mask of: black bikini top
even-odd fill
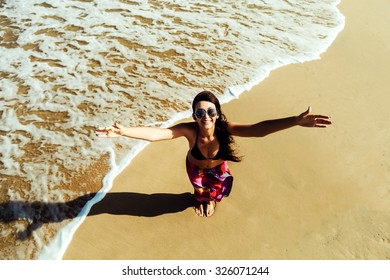
[[[221,149],[219,149],[216,155],[212,158],[206,158],[201,152],[197,144],[198,138],[199,129],[198,128],[196,138],[196,142],[194,146],[192,148],[190,152],[193,157],[198,160],[204,160],[208,159],[217,160],[222,158]]]

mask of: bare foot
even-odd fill
[[[196,203],[194,207],[194,210],[196,214],[200,217],[203,217],[204,215],[204,208],[202,203],[198,201],[196,201]]]
[[[215,211],[216,206],[216,202],[213,200],[208,202],[207,201],[205,208],[206,206],[206,217],[208,217],[212,216]]]

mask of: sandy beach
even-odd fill
[[[389,113],[390,33],[389,2],[384,0],[364,1],[344,1],[338,6],[346,18],[346,26],[320,60],[288,66],[275,71],[262,83],[222,107],[229,121],[248,123],[300,114],[312,105],[313,112],[330,115],[334,123],[327,129],[312,129],[297,127],[262,138],[236,138],[239,153],[244,156],[243,162],[230,164],[235,181],[231,195],[218,204],[215,214],[208,218],[197,218],[192,208],[192,188],[185,171],[185,157],[188,147],[185,139],[150,144],[116,179],[113,187],[104,199],[93,207],[90,214],[76,232],[63,259],[218,259],[390,259],[390,142]]]

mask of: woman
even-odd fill
[[[328,116],[310,114],[311,108],[298,116],[264,121],[253,124],[241,124],[227,121],[221,110],[219,101],[214,94],[208,91],[203,91],[194,98],[192,105],[194,122],[181,123],[168,128],[138,127],[124,127],[116,122],[110,127],[100,128],[96,130],[98,137],[106,137],[110,138],[123,136],[150,141],[169,140],[184,136],[188,140],[189,148],[186,159],[186,164],[188,176],[194,188],[194,196],[196,200],[195,213],[199,216],[209,217],[215,212],[216,202],[220,202],[224,196],[228,196],[232,187],[233,178],[226,162],[231,161],[239,162],[240,158],[235,153],[233,146],[233,136],[248,137],[262,137],[272,133],[298,125],[306,127],[326,127],[332,123]]]

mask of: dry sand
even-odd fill
[[[219,204],[214,215],[209,218],[197,218],[192,208],[190,195],[192,188],[185,173],[185,157],[188,146],[185,139],[150,144],[117,178],[111,191],[101,203],[97,204],[76,233],[63,259],[390,259],[390,131],[389,127],[390,73],[390,4],[387,0],[361,1],[344,1],[338,6],[346,18],[346,27],[320,60],[285,67],[272,72],[269,78],[233,102],[224,105],[223,109],[229,120],[248,123],[298,114],[311,105],[314,112],[330,115],[334,123],[329,129],[312,129],[297,127],[263,138],[253,139],[236,138],[240,153],[245,156],[243,163],[229,164],[235,177],[235,183],[231,195]]]

